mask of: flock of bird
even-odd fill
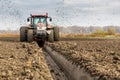
[[[0,22],[3,26],[4,24],[4,27],[8,27],[12,26],[11,27],[16,25],[14,23],[18,22],[17,23],[21,24],[21,22],[20,18],[22,17],[21,12],[19,9],[18,7],[17,9],[17,5],[16,7],[15,2],[14,4],[12,0],[0,0]],[[15,22],[15,21],[16,21],[17,22]]]

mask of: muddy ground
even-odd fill
[[[36,42],[30,43],[20,42],[16,39],[1,38],[0,41],[0,80],[53,80],[47,65],[41,48],[40,49]]]
[[[58,52],[64,56],[69,60],[73,62],[73,64],[74,64],[81,67],[79,68],[84,68],[86,71],[87,72],[91,74],[91,76],[97,76],[99,80],[120,80],[120,39],[62,39],[62,41],[52,43],[48,43],[47,41],[47,45],[51,46],[54,50]],[[0,38],[0,80],[52,80],[52,77],[50,73],[54,73],[50,71],[54,69],[49,69],[46,61],[44,56],[46,56],[42,50],[37,44],[36,42],[31,43],[19,42],[19,38]],[[62,77],[61,79],[58,80],[62,80]],[[60,71],[56,72],[59,73],[59,72]]]
[[[47,43],[47,45],[52,46],[50,47],[54,49],[54,50],[58,52],[64,56],[69,60],[73,62],[73,64],[80,66],[80,67],[85,69],[86,71],[87,72],[91,74],[91,76],[97,76],[99,80],[120,80],[120,39],[80,39],[78,40],[71,40],[73,41],[68,40],[52,43]]]

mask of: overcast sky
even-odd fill
[[[29,17],[30,14],[42,14],[48,12],[49,16],[51,16],[53,19],[52,25],[69,26],[73,25],[86,26],[104,26],[111,25],[120,26],[120,0],[0,0],[0,29],[19,29],[19,27],[26,24],[26,18]]]

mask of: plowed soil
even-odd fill
[[[15,41],[13,40],[10,41],[4,40],[3,37],[1,41],[0,39],[0,80],[53,80],[47,65],[41,48],[39,48],[39,47],[36,43],[36,42],[31,43],[27,43]]]
[[[91,74],[91,76],[97,76],[99,80],[120,80],[120,39],[89,39],[91,40],[87,39],[78,39],[80,40],[75,41],[77,40],[71,41],[63,41],[52,43],[47,43],[47,45],[48,45],[56,51],[63,55],[64,56],[69,60],[73,62],[73,64],[80,66],[80,67],[85,69],[86,71],[87,72]]]

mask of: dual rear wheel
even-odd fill
[[[24,26],[20,28],[20,41],[22,42],[27,41],[27,33],[28,27]]]
[[[27,34],[27,40],[28,42],[32,42],[33,40],[33,30],[32,29],[28,29]]]
[[[27,29],[29,28],[24,26],[20,28],[20,41],[22,42],[29,41],[27,42],[32,42],[33,40],[33,30],[31,29]]]
[[[53,31],[52,29],[51,32],[48,36],[48,41],[50,42],[59,41],[59,28],[57,27],[53,27]]]

